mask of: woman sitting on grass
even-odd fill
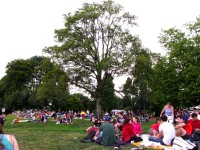
[[[140,123],[140,121],[138,117],[133,117],[133,122],[132,123],[133,129],[136,134],[137,135],[143,134],[142,133],[142,127]]]
[[[129,142],[133,140],[133,138],[134,140],[136,136],[137,137],[136,133],[134,131],[132,126],[132,122],[130,118],[126,118],[123,123],[122,128],[122,140],[125,142]]]

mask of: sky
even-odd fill
[[[2,0],[0,3],[0,73],[0,80],[5,75],[6,65],[10,62],[16,59],[27,59],[35,55],[42,56],[42,49],[45,47],[51,46],[56,44],[54,40],[54,30],[59,29],[64,27],[64,19],[63,14],[72,13],[83,6],[81,5],[85,2],[102,2],[99,0]],[[180,28],[181,29],[185,23],[193,22],[200,14],[200,0],[131,0],[115,0],[115,2],[121,4],[124,8],[124,10],[137,16],[138,27],[135,27],[135,34],[139,35],[144,47],[149,48],[151,51],[159,53],[165,53],[158,42],[158,37],[161,32],[161,29],[168,29],[172,27]]]

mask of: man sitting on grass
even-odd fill
[[[174,127],[171,123],[167,122],[168,119],[166,115],[162,115],[161,118],[161,123],[159,127],[159,133],[155,136],[151,136],[149,137],[149,141],[157,142],[163,145],[172,145],[172,142],[175,137],[175,131]]]
[[[110,116],[107,116],[105,119],[105,123],[101,125],[98,132],[96,133],[95,137],[99,137],[97,139],[97,141],[100,141],[99,145],[100,144],[107,146],[112,146],[116,145],[117,141],[116,135],[115,134],[115,130],[114,126],[110,123],[110,118],[111,120]],[[98,135],[102,132],[102,137]]]
[[[188,124],[189,122],[192,126],[192,128],[193,132],[198,131],[200,131],[200,120],[197,119],[197,114],[196,113],[192,113],[191,117],[192,115],[192,119],[188,120]]]
[[[179,123],[175,126],[176,132],[176,136],[179,136],[183,138],[184,140],[187,139],[187,140],[191,138],[192,130],[192,125],[186,121],[185,122],[182,115],[178,115],[176,121]]]

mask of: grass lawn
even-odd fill
[[[107,147],[98,145],[94,143],[81,143],[80,140],[87,134],[84,131],[86,128],[93,124],[93,123],[87,120],[75,119],[73,120],[73,124],[70,125],[56,124],[55,121],[50,121],[46,123],[34,122],[28,122],[13,124],[11,124],[12,120],[16,117],[13,115],[8,115],[4,125],[3,131],[7,134],[13,134],[16,138],[18,142],[20,150],[110,150],[114,148],[112,147]],[[148,130],[152,122],[148,123],[142,123],[143,131],[143,133],[147,133]],[[122,149],[126,150],[130,150],[133,146],[126,146]]]

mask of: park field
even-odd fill
[[[73,124],[70,125],[58,124],[50,119],[47,123],[35,122],[22,122],[14,124],[11,124],[13,119],[15,118],[15,115],[8,115],[4,125],[3,130],[6,134],[13,134],[16,138],[18,142],[20,150],[111,150],[115,149],[113,147],[109,147],[101,146],[97,144],[93,143],[81,143],[80,140],[87,134],[84,130],[88,127],[93,124],[93,123],[88,120],[76,119],[73,120]],[[148,130],[152,122],[148,123],[142,123],[143,131],[143,133],[147,133]],[[126,146],[122,148],[125,150],[129,150],[133,147],[131,146]]]

